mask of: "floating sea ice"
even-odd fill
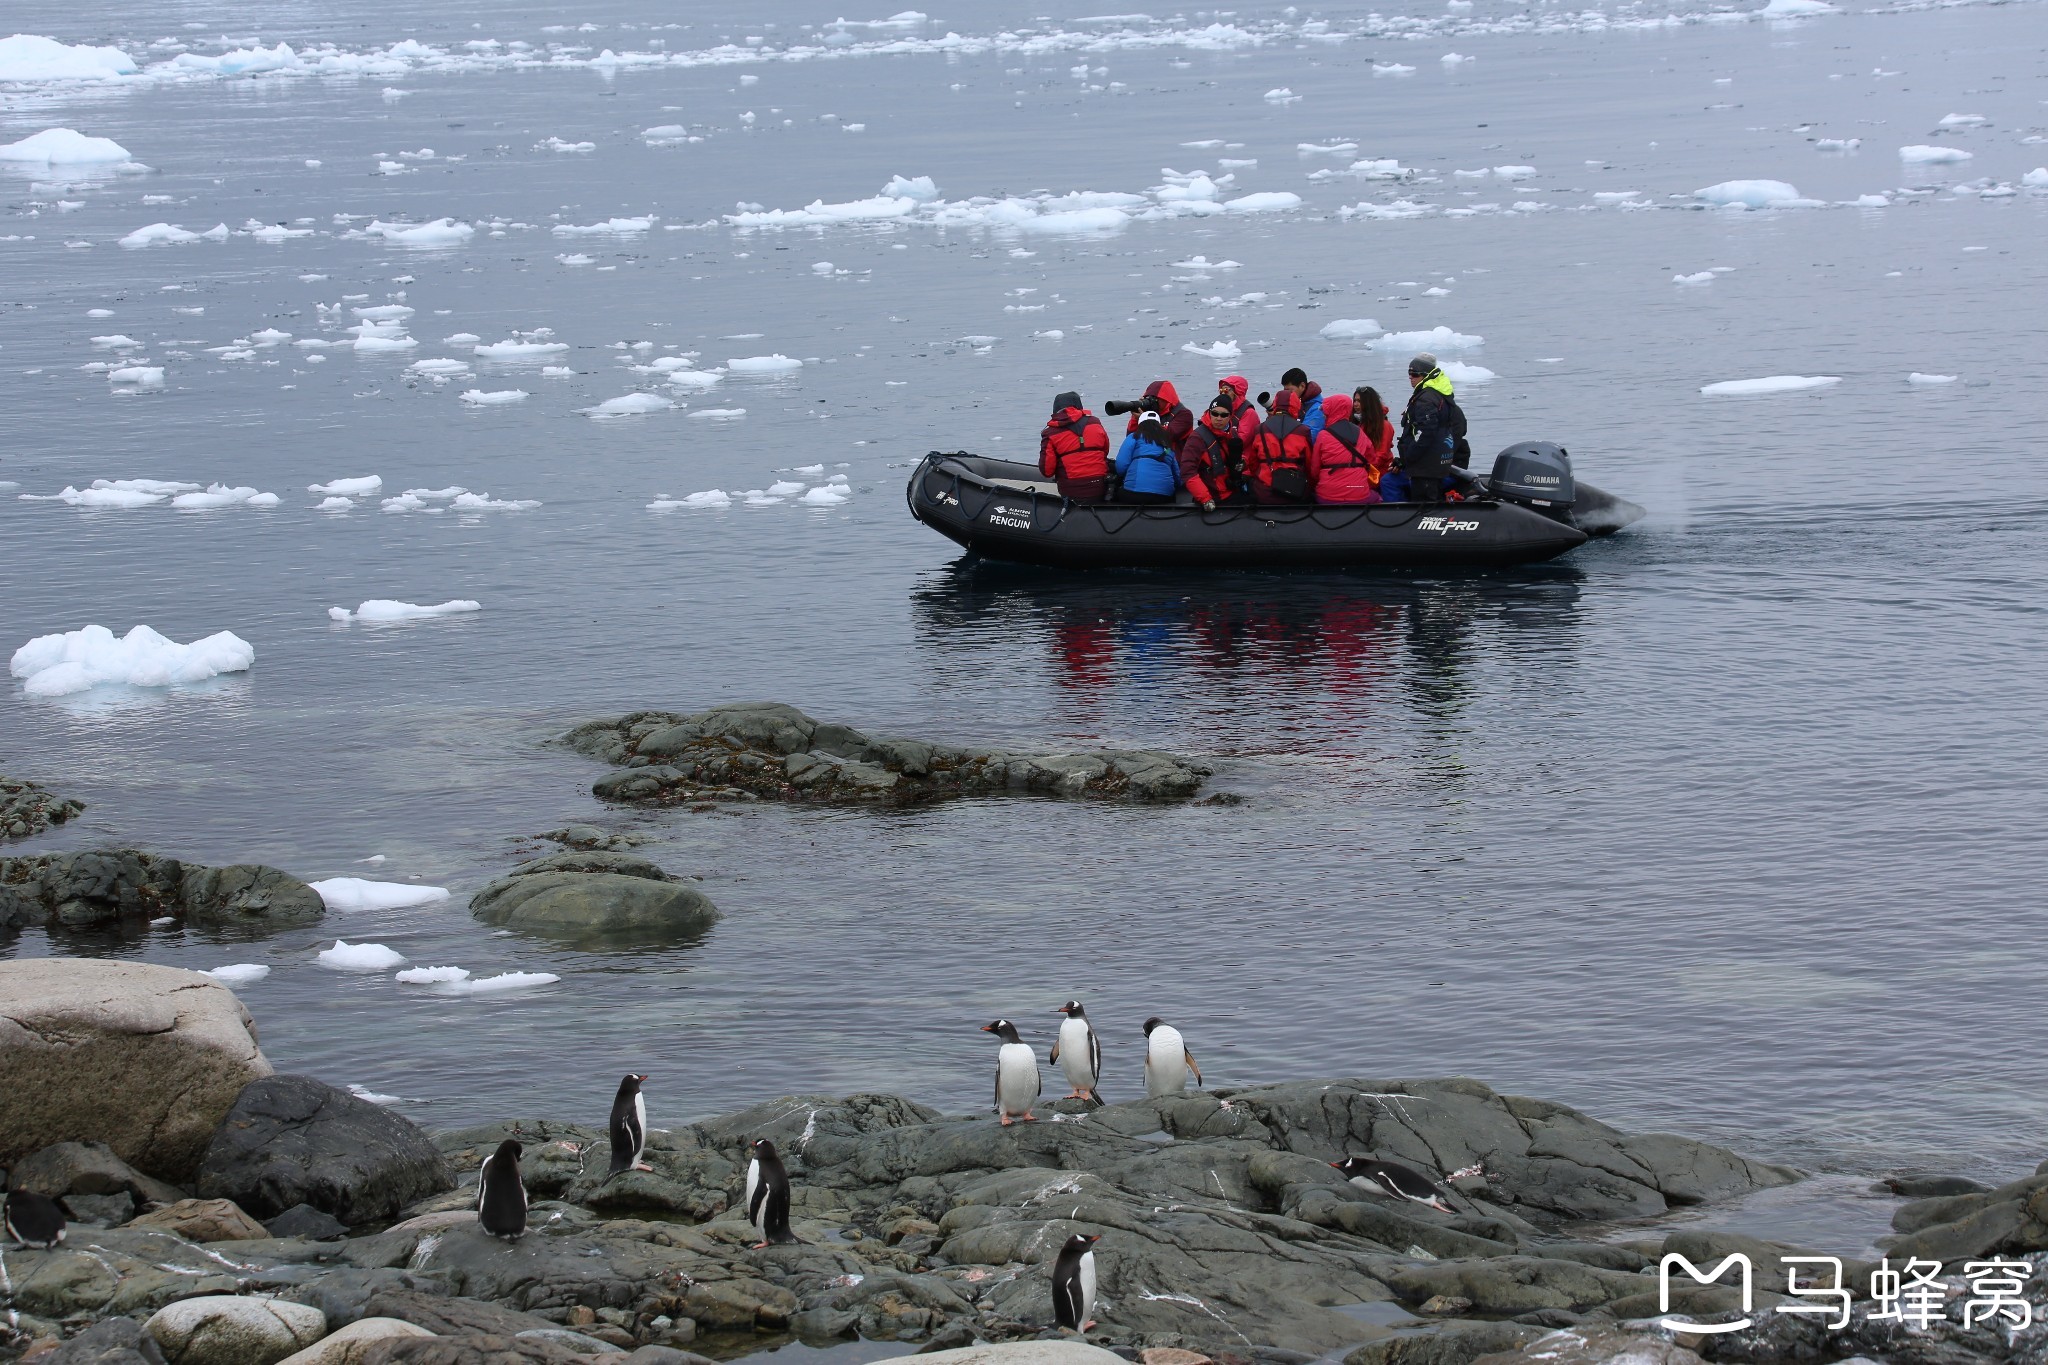
[[[850,490],[841,485],[827,484],[811,488],[798,500],[801,504],[816,506],[836,506],[842,504],[850,498]]]
[[[908,198],[922,203],[938,199],[939,192],[932,177],[927,175],[906,178],[900,175],[894,175],[881,192],[887,197]]]
[[[1418,69],[1413,66],[1396,63],[1379,63],[1375,62],[1372,66],[1372,73],[1376,76],[1411,75]]]
[[[541,502],[536,500],[494,500],[486,493],[461,492],[450,502],[453,509],[462,511],[499,510],[524,511],[542,506]]]
[[[101,308],[87,310],[87,317],[96,319],[114,316],[113,310]]]
[[[0,82],[31,82],[77,80],[101,80],[138,73],[136,62],[119,48],[108,46],[66,45],[48,37],[18,34],[0,41]]]
[[[1051,341],[1059,341],[1064,339],[1064,331],[1060,329],[1049,329],[1032,333],[1032,338]]]
[[[51,128],[12,143],[0,144],[0,161],[45,164],[102,164],[131,161],[130,153],[119,144],[107,138],[87,136],[68,128]]]
[[[357,337],[352,348],[359,352],[372,353],[385,353],[406,350],[417,347],[419,343],[416,339],[401,335],[364,334]]]
[[[433,358],[416,361],[408,367],[409,371],[430,376],[450,376],[468,374],[471,368],[467,362],[450,358]]]
[[[449,892],[444,888],[413,884],[383,882],[342,876],[307,884],[321,897],[326,909],[338,911],[355,911],[405,908],[439,902],[449,898]]]
[[[570,254],[558,254],[555,258],[558,263],[570,266],[584,266],[594,264],[596,258],[584,253],[572,253]]]
[[[594,150],[596,144],[590,141],[570,142],[559,137],[551,136],[543,142],[536,145],[536,149],[543,149],[558,152],[585,152]]]
[[[1469,56],[1455,52],[1445,53],[1439,60],[1444,66],[1454,66],[1469,62],[1476,59]]]
[[[1242,353],[1239,345],[1233,340],[1220,340],[1206,345],[1200,345],[1192,342],[1184,344],[1180,349],[1185,352],[1220,360],[1238,358]]]
[[[341,478],[322,484],[309,485],[307,491],[312,493],[345,496],[359,496],[377,493],[382,487],[381,476],[371,475],[355,478]]]
[[[276,507],[280,501],[275,494],[263,493],[252,487],[231,487],[216,483],[201,492],[184,493],[172,498],[170,505],[173,509],[192,510],[216,509],[240,505],[262,507]]]
[[[1343,141],[1329,144],[1297,143],[1297,153],[1304,155],[1348,155],[1357,152],[1358,143]]]
[[[579,410],[595,418],[606,418],[645,414],[675,408],[674,400],[655,394],[641,392],[628,394],[606,400],[593,407]]]
[[[1826,151],[1850,151],[1860,147],[1861,138],[1836,139],[1830,138],[1823,138],[1816,141],[1816,149]]]
[[[325,499],[312,510],[326,511],[330,512],[352,510],[356,505],[353,500],[347,497],[332,496]]]
[[[823,475],[825,467],[822,463],[808,466],[795,467],[791,472],[801,475],[812,476],[818,476]]]
[[[1299,208],[1303,201],[1299,195],[1289,192],[1264,192],[1246,195],[1226,201],[1222,206],[1226,212],[1242,214],[1285,211]]]
[[[1456,385],[1476,385],[1488,383],[1497,378],[1496,372],[1484,367],[1452,360],[1441,360],[1438,365],[1443,374]]]
[[[143,389],[164,387],[165,372],[162,366],[123,366],[110,370],[107,375],[109,382],[116,384],[130,384]]]
[[[474,226],[449,218],[441,218],[425,224],[389,224],[375,219],[363,231],[363,235],[380,236],[392,244],[411,247],[432,248],[455,246],[467,241],[474,233]]]
[[[1203,255],[1197,255],[1185,261],[1173,262],[1171,268],[1177,269],[1206,270],[1218,271],[1241,268],[1241,263],[1234,260],[1226,260],[1211,262]]]
[[[506,972],[494,976],[447,983],[449,993],[472,994],[493,993],[556,983],[561,979],[557,974],[540,972]]]
[[[821,261],[813,264],[811,268],[814,273],[824,276],[833,274],[835,267],[831,261]]]
[[[1830,14],[1838,12],[1837,6],[1822,0],[1769,0],[1768,4],[1755,13],[1766,19],[1808,17]]]
[[[707,389],[718,384],[723,376],[718,372],[689,370],[685,369],[668,372],[666,382],[675,387],[694,389]]]
[[[692,493],[681,499],[659,498],[647,505],[649,510],[671,510],[683,508],[728,508],[731,504],[731,496],[724,491],[715,489]]]
[[[1973,153],[1956,147],[1925,145],[1909,145],[1899,147],[1898,154],[1901,161],[1914,164],[1946,164],[1957,163],[1973,159]]]
[[[251,334],[250,340],[260,346],[274,346],[284,341],[292,339],[292,334],[275,328],[266,328]]]
[[[389,1106],[403,1102],[401,1097],[379,1093],[357,1084],[351,1084],[346,1087],[351,1095],[366,1102],[382,1106]],[[388,90],[384,93],[387,99],[396,94],[403,94],[408,92],[395,92]]]
[[[1909,383],[1916,385],[1931,386],[1947,385],[1957,382],[1960,376],[1918,372],[1910,372],[1907,378]]]
[[[766,491],[769,495],[784,497],[803,492],[806,485],[800,481],[779,480],[768,487]]]
[[[1282,87],[1266,91],[1263,97],[1265,101],[1273,103],[1285,103],[1298,101],[1301,97],[1294,94],[1289,88]]]
[[[480,342],[481,338],[476,333],[458,332],[442,339],[443,344],[452,345],[473,345]]]
[[[265,979],[271,972],[271,967],[263,964],[230,964],[218,968],[205,970],[204,974],[230,985],[246,984]]]
[[[719,409],[699,409],[691,412],[687,415],[694,419],[723,420],[736,420],[746,416],[746,408],[721,408]]]
[[[1716,278],[1713,271],[1709,270],[1688,274],[1679,274],[1672,277],[1672,283],[1683,285],[1698,285],[1711,283]]]
[[[473,405],[500,405],[522,401],[529,396],[526,390],[516,389],[496,391],[486,391],[471,389],[463,392],[460,396],[462,402]]]
[[[475,346],[474,354],[488,359],[522,361],[558,354],[571,348],[565,343],[510,340]]]
[[[1736,180],[1719,183],[1696,191],[1695,197],[1709,203],[1721,206],[1739,206],[1750,209],[1758,209],[1807,203],[1796,188],[1787,182],[1772,180]]]
[[[777,353],[767,356],[729,359],[726,367],[729,372],[741,374],[777,374],[793,372],[802,369],[803,361]]]
[[[334,947],[323,951],[316,956],[319,964],[334,970],[364,972],[385,970],[403,963],[407,959],[403,955],[382,944],[353,944],[337,939]]]
[[[1939,127],[1972,127],[1985,124],[1990,121],[1986,116],[1974,114],[1951,113],[1938,120]]]
[[[406,513],[424,508],[429,504],[423,499],[408,492],[402,492],[401,494],[383,499],[381,504],[382,510],[388,513]]]
[[[1595,192],[1593,198],[1597,203],[1610,205],[1630,202],[1641,199],[1641,192],[1630,190],[1623,191],[1601,191]]]
[[[29,696],[60,696],[107,684],[160,687],[205,680],[223,673],[246,671],[253,666],[254,648],[234,634],[225,631],[182,645],[141,624],[117,639],[105,626],[89,625],[79,630],[36,637],[15,652],[10,662],[10,673],[24,679],[24,693]]]
[[[364,602],[353,612],[341,607],[330,607],[327,614],[332,620],[343,622],[387,623],[477,612],[481,610],[480,603],[473,600],[457,599],[431,606],[425,606],[385,599],[375,599]]]
[[[1840,377],[1781,375],[1750,379],[1718,382],[1702,386],[1700,392],[1707,395],[1752,396],[1816,389],[1840,383]]]
[[[404,984],[442,984],[467,980],[471,973],[465,968],[449,966],[407,969],[396,973],[395,980]]]
[[[2028,188],[2048,188],[2048,167],[2038,167],[2026,173],[2022,178],[2021,183]]]
[[[186,243],[200,240],[202,234],[185,230],[178,226],[160,222],[137,229],[120,238],[118,244],[126,248],[141,248],[159,244]]]
[[[1440,325],[1431,329],[1420,331],[1390,332],[1369,343],[1372,349],[1380,351],[1418,351],[1441,352],[1475,348],[1484,345],[1483,336],[1458,333],[1447,327]]]
[[[352,314],[365,322],[382,323],[396,322],[413,316],[416,311],[413,307],[401,304],[386,304],[351,309]]]
[[[1884,194],[1865,194],[1852,201],[1847,201],[1850,206],[1862,208],[1885,208],[1891,206],[1891,200]]]
[[[1368,318],[1358,319],[1338,319],[1326,324],[1318,334],[1326,339],[1345,340],[1379,336],[1383,330],[1376,320]]]
[[[562,366],[544,366],[539,372],[542,377],[556,377],[573,376],[576,372],[573,368]]]
[[[651,217],[623,218],[615,217],[600,223],[584,226],[565,224],[555,224],[552,229],[553,235],[564,236],[587,235],[626,235],[645,232],[651,229],[655,220]]]

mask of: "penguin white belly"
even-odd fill
[[[1040,1090],[1040,1081],[1035,1054],[1030,1046],[1020,1043],[1005,1043],[1000,1050],[998,1062],[997,1097],[1001,1112],[1006,1115],[1018,1115],[1028,1113]]]
[[[1069,1019],[1059,1027],[1060,1063],[1064,1077],[1072,1088],[1085,1091],[1091,1091],[1096,1084],[1089,1024],[1084,1020]]]
[[[1080,1327],[1085,1328],[1093,1316],[1093,1308],[1096,1296],[1096,1270],[1094,1253],[1091,1249],[1080,1257],[1079,1274],[1081,1297],[1079,1320]]]
[[[646,1140],[646,1123],[644,1094],[636,1092],[634,1096],[634,1106],[636,1123],[635,1130],[636,1149],[634,1154],[637,1161],[644,1151]]]
[[[1182,1036],[1172,1026],[1160,1025],[1149,1034],[1146,1069],[1147,1098],[1179,1094],[1184,1090],[1187,1078],[1186,1051]]]
[[[759,1212],[755,1211],[755,1199],[761,1180],[760,1161],[756,1158],[749,1162],[746,1180],[745,1208],[749,1210],[749,1220],[764,1237],[762,1226],[765,1221]]]

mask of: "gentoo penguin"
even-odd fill
[[[648,1077],[643,1074],[628,1074],[621,1081],[612,1108],[609,1121],[612,1154],[608,1176],[614,1176],[633,1169],[651,1171],[652,1167],[642,1161],[646,1138],[645,1107],[641,1086]]]
[[[505,1139],[482,1165],[477,1218],[481,1229],[487,1234],[515,1241],[527,1231],[528,1200],[518,1163],[523,1147],[517,1140]]]
[[[0,1218],[7,1236],[25,1248],[50,1249],[62,1242],[66,1235],[66,1220],[63,1210],[55,1200],[33,1192],[17,1190],[7,1193],[0,1208]]]
[[[1041,1092],[1041,1080],[1034,1051],[1020,1040],[1014,1024],[1006,1019],[998,1019],[982,1027],[982,1031],[996,1035],[1001,1041],[995,1080],[995,1108],[1003,1125],[1010,1126],[1015,1116],[1033,1122],[1032,1107]]]
[[[1086,1017],[1084,1008],[1078,1000],[1071,1000],[1058,1009],[1066,1018],[1060,1027],[1048,1061],[1059,1065],[1072,1089],[1069,1098],[1084,1098],[1102,1104],[1096,1089],[1101,1067],[1101,1051],[1099,1039]]]
[[[1202,1083],[1201,1074],[1179,1031],[1155,1016],[1147,1019],[1143,1027],[1148,1040],[1145,1068],[1147,1098],[1181,1094],[1191,1071],[1198,1088]]]
[[[1100,1239],[1099,1235],[1074,1234],[1067,1239],[1055,1261],[1052,1276],[1052,1292],[1056,1322],[1060,1328],[1081,1332],[1095,1325],[1091,1317],[1096,1294],[1096,1271],[1093,1247]]]
[[[750,1143],[751,1156],[746,1179],[747,1216],[762,1240],[755,1244],[757,1248],[797,1242],[789,1226],[791,1199],[790,1185],[786,1170],[772,1143],[765,1138]]]
[[[1446,1213],[1456,1212],[1443,1193],[1430,1178],[1410,1168],[1394,1163],[1351,1156],[1344,1161],[1329,1163],[1353,1184],[1368,1191],[1427,1205]]]

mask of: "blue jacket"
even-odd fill
[[[1116,471],[1126,491],[1149,494],[1175,494],[1180,484],[1178,459],[1167,447],[1134,431],[1126,435],[1115,461]]]
[[[1325,428],[1325,417],[1322,406],[1322,395],[1318,391],[1313,398],[1308,399],[1299,418],[1307,430],[1312,444],[1314,440]]]

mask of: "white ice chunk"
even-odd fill
[[[894,176],[883,189],[882,195],[892,198],[906,198],[921,202],[926,202],[937,199],[939,192],[931,176],[904,177],[899,174]]]
[[[729,372],[740,374],[780,374],[794,372],[802,368],[803,361],[777,353],[772,355],[729,359],[726,367]]]
[[[431,358],[417,361],[407,368],[411,371],[430,376],[449,376],[467,374],[471,367],[467,362],[450,358]]]
[[[1683,285],[1699,285],[1712,283],[1715,278],[1714,272],[1709,270],[1687,274],[1677,274],[1672,277],[1672,283]]]
[[[1318,334],[1326,339],[1345,340],[1378,336],[1383,330],[1376,320],[1368,318],[1358,319],[1338,319],[1326,324]]]
[[[645,232],[651,229],[655,220],[651,217],[621,218],[615,217],[602,222],[585,226],[565,224],[555,224],[552,229],[553,235],[564,236],[587,235],[627,235]]]
[[[175,509],[194,510],[216,509],[246,504],[263,495],[253,487],[231,487],[217,483],[209,486],[205,491],[181,494],[173,498],[170,505]],[[276,505],[274,497],[267,505]]]
[[[371,475],[362,477],[337,479],[323,484],[308,485],[307,492],[350,497],[377,493],[382,487],[381,476]]]
[[[201,681],[225,673],[246,671],[253,666],[254,650],[248,643],[226,630],[187,644],[179,644],[145,625],[137,625],[119,639],[103,626],[89,625],[79,630],[36,637],[14,652],[9,672],[24,679],[24,693],[29,696],[60,696],[106,684],[157,687]]]
[[[331,619],[342,622],[389,623],[476,612],[482,610],[479,602],[466,599],[455,599],[437,605],[426,606],[385,599],[372,599],[361,603],[354,613],[343,607],[330,607],[327,614]],[[420,506],[426,505],[423,500],[414,497],[413,502]]]
[[[1986,124],[1990,121],[1986,116],[1975,114],[1951,113],[1938,120],[1938,127],[1972,127]]]
[[[591,408],[580,410],[596,418],[607,418],[651,413],[675,408],[674,400],[655,394],[638,392],[606,400]]]
[[[337,939],[335,945],[317,955],[318,964],[334,970],[364,972],[385,970],[405,962],[405,956],[382,944],[353,944]]]
[[[475,230],[472,225],[449,218],[441,218],[425,224],[390,224],[375,220],[363,231],[365,235],[380,236],[392,244],[411,247],[436,248],[459,245],[470,238]]]
[[[841,485],[827,484],[811,488],[799,500],[801,504],[816,506],[834,506],[841,505],[849,499],[851,493]]]
[[[1915,385],[1934,386],[1956,383],[1961,376],[1919,372],[1911,372],[1907,375],[1908,382]]]
[[[1303,201],[1299,195],[1289,192],[1264,192],[1246,195],[1226,201],[1223,206],[1226,212],[1243,214],[1286,211],[1300,207]]]
[[[1696,191],[1695,197],[1709,203],[1724,206],[1740,205],[1747,208],[1758,209],[1787,204],[1801,200],[1800,192],[1787,182],[1772,180],[1735,180],[1721,183]]]
[[[444,888],[415,884],[384,882],[340,876],[307,884],[321,897],[326,909],[338,911],[382,910],[413,907],[447,900],[450,893]]]
[[[135,74],[139,71],[136,62],[119,48],[108,46],[68,45],[44,36],[17,34],[0,41],[0,83],[111,79]]]
[[[715,489],[691,493],[680,499],[659,498],[647,505],[649,510],[671,510],[681,508],[729,508],[733,499],[725,491]]]
[[[379,1093],[357,1084],[351,1084],[346,1087],[351,1095],[363,1101],[382,1106],[394,1105],[402,1102],[401,1097]],[[395,93],[388,90],[384,94],[389,98]],[[395,92],[401,94],[407,92]]]
[[[1899,147],[1898,154],[1901,161],[1914,164],[1951,164],[1973,159],[1973,153],[1955,147],[1932,145],[1908,145]]]
[[[500,405],[522,401],[529,396],[526,390],[516,389],[493,391],[486,391],[471,389],[463,392],[460,397],[462,402],[473,405]]]
[[[1192,342],[1184,344],[1180,349],[1185,352],[1203,356],[1214,359],[1234,359],[1241,355],[1241,347],[1233,340],[1221,340],[1205,345],[1197,344]]]
[[[263,964],[230,964],[218,968],[205,970],[204,974],[230,985],[246,984],[265,979],[271,972],[271,967]]]
[[[160,366],[121,366],[108,371],[107,376],[110,383],[135,385],[139,388],[162,388],[165,382],[165,369]]]
[[[140,248],[160,244],[187,243],[200,240],[202,234],[185,230],[178,226],[160,222],[137,229],[120,238],[118,244],[126,248]]]
[[[1771,19],[1809,17],[1837,13],[1838,7],[1824,0],[1769,0],[1768,4],[1756,12],[1760,17]]]
[[[464,511],[487,510],[501,510],[524,511],[542,506],[541,502],[534,500],[494,500],[486,493],[463,492],[457,495],[450,504],[453,509]]]
[[[678,370],[668,373],[665,381],[674,387],[701,390],[716,386],[723,377],[720,373],[713,371]]]
[[[407,969],[396,973],[395,980],[404,984],[440,984],[467,980],[471,973],[465,968],[449,966]]]
[[[1282,104],[1299,100],[1301,97],[1294,94],[1289,88],[1281,87],[1269,90],[1263,96],[1264,100],[1271,103]]]
[[[1488,383],[1497,377],[1495,372],[1485,367],[1452,360],[1443,360],[1438,363],[1440,371],[1456,385],[1476,385]]]
[[[511,340],[475,346],[475,354],[488,359],[520,361],[532,360],[561,353],[570,349],[566,343]]]
[[[746,416],[746,409],[741,408],[696,409],[688,414],[689,418],[711,420],[736,420]]]
[[[1759,378],[1712,383],[1701,387],[1700,393],[1710,395],[1751,396],[1808,390],[1830,386],[1841,382],[1840,377],[1780,375]]]
[[[1204,255],[1198,255],[1186,260],[1172,263],[1172,268],[1177,269],[1206,270],[1225,270],[1241,268],[1241,262],[1227,259],[1211,263]]]
[[[2028,188],[2048,188],[2048,167],[2038,167],[2023,174],[2021,183]]]
[[[1373,350],[1383,351],[1443,352],[1476,348],[1485,344],[1482,336],[1458,333],[1446,326],[1440,325],[1432,329],[1417,331],[1389,332],[1369,344]]]
[[[12,143],[0,144],[0,161],[45,164],[100,164],[129,162],[132,158],[126,148],[108,138],[87,136],[68,128],[51,128]]]
[[[448,993],[473,994],[493,993],[556,983],[561,979],[557,974],[541,972],[506,972],[494,976],[447,983]]]

